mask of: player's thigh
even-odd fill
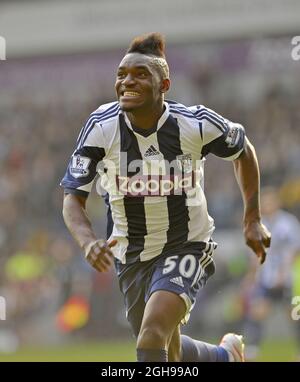
[[[135,337],[137,338],[139,333],[144,313],[145,305],[146,286],[151,274],[151,263],[149,262],[124,265],[119,262],[116,262],[116,268],[119,281],[120,289],[123,292],[126,311],[126,316],[132,328]]]
[[[140,331],[141,335],[145,332],[154,332],[163,338],[166,345],[169,345],[175,329],[186,314],[186,305],[183,299],[179,295],[169,291],[159,290],[153,293],[147,301]]]
[[[158,259],[154,265],[151,280],[149,284],[146,296],[146,302],[157,292],[162,291],[168,291],[176,296],[172,297],[178,301],[181,299],[185,306],[185,313],[181,320],[183,324],[187,323],[192,308],[195,302],[197,293],[205,285],[207,280],[214,271],[214,265],[213,260],[209,255],[205,254],[200,250],[194,250],[182,248],[177,249],[167,255]]]

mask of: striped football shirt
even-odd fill
[[[201,245],[207,252],[211,252],[212,244],[211,237],[214,230],[214,221],[208,214],[206,200],[203,189],[204,163],[206,157],[210,152],[226,160],[235,160],[243,151],[245,136],[243,127],[226,119],[202,105],[187,107],[174,101],[166,101],[164,111],[155,128],[148,130],[139,129],[132,126],[125,112],[121,110],[118,101],[103,105],[93,112],[80,132],[75,149],[61,184],[67,193],[72,193],[84,196],[88,195],[98,172],[97,187],[105,195],[110,208],[113,225],[110,239],[117,239],[118,243],[113,249],[114,255],[123,263],[149,260],[181,245]]]

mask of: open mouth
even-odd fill
[[[132,98],[139,97],[141,94],[137,92],[131,91],[123,91],[125,92],[121,92],[121,96],[127,97],[128,98]]]

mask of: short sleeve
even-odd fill
[[[193,113],[199,122],[200,133],[202,141],[202,145],[201,156],[204,157],[211,153],[226,160],[234,160],[238,158],[244,149],[245,139],[245,132],[243,127],[240,123],[235,123],[224,118],[212,110],[200,105],[189,108]]]
[[[87,196],[91,190],[95,178],[97,173],[97,165],[105,156],[105,142],[101,126],[99,123],[95,123],[88,131],[84,126],[85,132],[82,130],[77,141],[77,145],[70,160],[65,174],[60,184],[65,190],[65,192],[77,194],[83,196]]]

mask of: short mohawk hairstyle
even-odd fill
[[[162,34],[155,32],[156,33],[151,33],[139,36],[133,39],[126,53],[126,54],[133,53],[138,53],[150,56],[152,56],[152,63],[157,67],[161,74],[163,78],[169,78],[169,68],[166,60],[165,53],[165,40]]]
[[[155,32],[156,33],[151,33],[139,36],[133,39],[126,53],[139,53],[147,55],[152,55],[158,57],[165,58],[165,40],[162,34]]]

